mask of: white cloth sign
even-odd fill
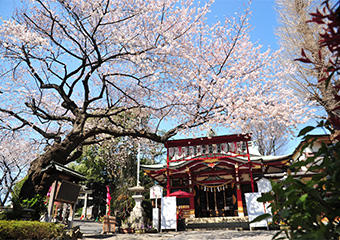
[[[163,197],[161,201],[161,229],[176,229],[177,231],[177,225],[176,206],[176,197]]]
[[[272,189],[271,183],[270,180],[269,180],[265,178],[261,178],[261,179],[257,181],[258,191],[258,192],[263,193],[270,192]]]
[[[264,205],[264,203],[256,201],[262,194],[258,192],[255,193],[245,193],[245,197],[246,201],[249,222],[253,221],[255,218],[263,214],[267,213],[271,213],[271,211],[269,207],[268,209],[268,204]],[[264,219],[264,220],[258,222],[252,223],[250,223],[250,228],[257,227],[268,227],[268,219]]]

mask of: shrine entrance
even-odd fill
[[[224,187],[218,188],[216,187],[212,188],[200,186],[195,186],[195,217],[218,217],[233,216],[237,216],[237,209],[236,192],[234,187],[232,187],[232,184],[229,184]]]

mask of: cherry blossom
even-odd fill
[[[228,128],[240,133],[248,132],[252,125],[272,125],[275,121],[289,131],[310,116],[308,105],[297,98],[284,81],[284,76],[293,72],[295,68],[278,64],[278,52],[262,49],[260,45],[251,42],[249,36],[248,11],[212,25],[207,23],[206,16],[213,1],[202,4],[192,0],[71,0],[67,1],[53,0],[36,0],[29,2],[28,7],[20,10],[13,20],[5,21],[0,25],[0,48],[2,72],[0,86],[0,110],[1,126],[4,131],[32,129],[49,141],[52,146],[32,163],[29,174],[34,185],[38,186],[42,180],[38,169],[52,159],[65,164],[72,161],[82,146],[101,140],[109,135],[113,137],[128,136],[145,138],[158,142],[163,142],[181,132],[196,132],[214,127]],[[138,128],[136,122],[147,115],[151,124],[146,128]],[[120,121],[128,115],[128,121]],[[267,129],[273,133],[277,129]]]
[[[24,177],[27,172],[30,162],[35,158],[38,151],[38,145],[35,144],[26,140],[22,137],[5,137],[0,140],[0,177],[1,181],[0,190],[0,206],[3,206],[7,203],[9,203],[13,189],[16,183]]]

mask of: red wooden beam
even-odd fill
[[[166,170],[167,174],[167,196],[169,196],[170,192],[170,180],[169,165],[169,151],[167,151],[167,170],[166,168],[167,172]]]
[[[247,153],[248,161],[249,171],[251,182],[251,184],[252,192],[256,191],[254,189],[254,183],[252,171],[252,163],[250,159],[249,149],[248,142],[246,142]]]
[[[173,147],[188,146],[203,145],[216,144],[229,142],[233,142],[250,141],[251,139],[251,134],[236,134],[232,135],[228,135],[211,137],[192,138],[190,139],[170,140],[166,142],[164,144],[166,148]]]
[[[229,171],[223,170],[219,170],[217,171],[213,171],[207,172],[196,174],[193,173],[194,176],[203,176],[218,175],[216,174],[221,175],[234,175],[234,170]]]

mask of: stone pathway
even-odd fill
[[[275,232],[273,231],[242,231],[220,230],[210,230],[212,231],[207,230],[203,231],[201,230],[199,231],[170,232],[153,234],[122,234],[95,236],[85,236],[84,240],[85,239],[90,240],[96,239],[117,240],[146,240],[150,239],[155,240],[183,240],[181,239],[190,240],[204,240],[217,239],[221,240],[224,239],[247,240],[271,240]]]
[[[222,230],[224,229],[214,230],[208,230],[182,231],[178,232],[172,231],[160,233],[156,233],[132,234],[101,234],[102,228],[102,224],[94,222],[86,221],[75,221],[73,226],[80,226],[80,229],[84,236],[84,240],[97,240],[101,239],[108,240],[150,240],[148,239],[157,240],[209,240],[213,239],[220,240],[226,239],[245,240],[271,240],[276,231],[268,231],[262,230],[248,231]]]

